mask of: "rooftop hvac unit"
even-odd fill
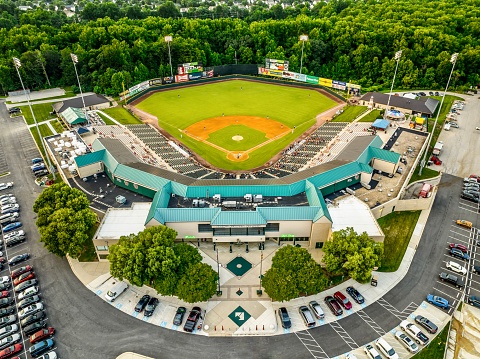
[[[220,203],[221,201],[221,196],[220,194],[216,194],[212,197],[214,201],[215,202],[216,202]]]
[[[259,203],[263,201],[263,195],[259,194],[254,196],[254,201],[255,203]]]
[[[245,201],[248,203],[252,202],[252,194],[245,194],[244,197]]]

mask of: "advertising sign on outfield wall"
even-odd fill
[[[314,84],[318,84],[319,82],[319,78],[315,76],[306,75],[306,82],[309,83]]]
[[[332,82],[332,88],[343,90],[346,90],[347,84],[348,83],[340,81],[334,80]]]
[[[197,80],[202,78],[202,74],[204,73],[190,73],[192,74],[188,74],[188,79],[191,80]]]
[[[304,74],[294,73],[294,80],[302,82],[306,82],[306,79],[308,77]]]
[[[202,73],[203,71],[203,64],[200,62],[194,62],[190,63],[178,64],[178,74],[180,75],[196,73]]]
[[[295,74],[294,72],[284,71],[282,73],[282,77],[288,79],[295,79]]]
[[[185,74],[181,75],[176,75],[175,78],[175,82],[187,82],[189,80],[188,75],[189,74]]]
[[[285,60],[269,59],[267,58],[265,61],[266,65],[265,68],[269,70],[275,70],[284,71],[288,71],[289,69],[289,61]]]
[[[319,79],[319,85],[331,88],[332,86],[332,79],[320,78]]]

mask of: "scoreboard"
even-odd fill
[[[178,64],[178,75],[190,74],[197,73],[201,73],[204,71],[202,62],[194,62],[190,63]]]

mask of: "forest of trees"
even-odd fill
[[[254,7],[239,18],[179,18],[176,5],[168,2],[156,8],[156,13],[146,12],[143,8],[128,12],[126,6],[120,9],[111,3],[87,4],[76,20],[67,19],[64,13],[38,9],[21,13],[11,2],[0,2],[0,93],[21,88],[11,59],[14,55],[22,60],[22,75],[26,86],[32,89],[44,88],[47,84],[46,75],[54,86],[75,85],[76,80],[70,52],[76,53],[79,59],[78,68],[83,88],[101,93],[116,94],[122,90],[122,81],[127,88],[146,79],[169,75],[167,44],[162,40],[166,34],[174,36],[171,45],[173,66],[184,62],[201,61],[207,66],[235,63],[235,52],[239,63],[264,63],[264,58],[289,59],[293,71],[299,71],[302,42],[298,40],[300,34],[308,34],[303,61],[303,73],[361,84],[364,89],[386,88],[391,82],[395,65],[394,54],[397,50],[404,50],[397,76],[397,87],[442,89],[445,85],[451,68],[450,55],[458,51],[459,56],[451,84],[452,88],[463,89],[480,83],[480,0],[390,0],[346,1],[335,0],[310,8],[300,4],[289,10],[274,5],[270,10],[261,6]]]

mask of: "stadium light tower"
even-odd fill
[[[41,142],[43,150],[44,150],[50,171],[51,172],[53,176],[53,180],[57,179],[56,178],[54,171],[54,169],[51,163],[50,158],[46,150],[45,144],[40,133],[37,121],[31,105],[30,100],[29,94],[27,94],[25,88],[19,69],[21,67],[21,63],[19,59],[15,57],[13,57],[13,61],[22,86],[23,91],[27,99],[27,102],[35,124],[39,138]]]
[[[300,35],[299,40],[302,41],[302,46],[301,59],[300,74],[302,73],[303,63],[304,45],[307,40],[308,42],[308,35]]]
[[[400,50],[395,53],[395,55],[396,65],[393,79],[389,95],[386,108],[384,114],[383,118],[385,119],[387,114],[393,89],[397,71],[398,69],[399,62],[402,55],[402,50]]]
[[[443,104],[448,87],[451,79],[458,55],[458,53],[454,53],[451,57],[450,62],[452,63],[452,67],[447,83],[445,90],[442,96],[442,100],[441,101],[439,109],[438,107],[437,113],[429,139],[426,147],[425,150],[423,158],[420,164],[419,173],[419,175],[422,175],[422,171],[426,163],[426,159],[428,152],[429,147],[431,143],[431,140],[433,136],[437,123]]]
[[[173,71],[171,57],[170,43],[173,41],[173,37],[171,36],[165,36],[164,38],[165,42],[167,42],[169,54],[170,71],[171,73],[171,80],[173,83]]]
[[[85,104],[84,99],[84,98],[77,70],[76,65],[78,62],[78,56],[72,53],[70,55],[73,63],[78,83],[82,101],[83,107],[83,109],[87,123],[89,123],[89,121]]]

